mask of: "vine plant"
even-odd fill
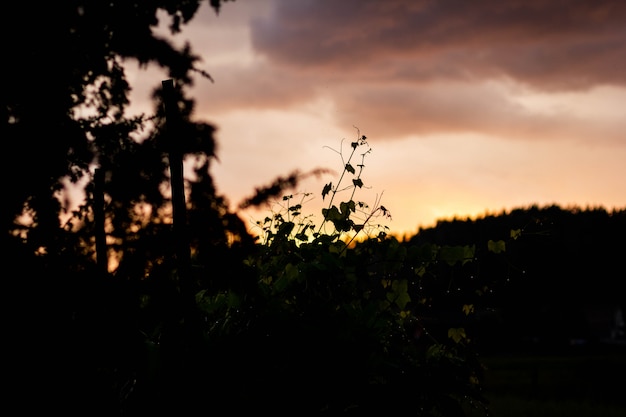
[[[207,324],[204,335],[214,346],[223,346],[215,356],[222,365],[227,358],[239,362],[242,356],[255,358],[230,385],[220,385],[219,389],[250,393],[247,402],[257,404],[278,390],[283,394],[267,411],[289,411],[293,413],[345,412],[350,409],[354,415],[409,413],[420,416],[459,415],[467,404],[485,406],[481,391],[481,365],[473,353],[471,334],[464,325],[474,313],[476,289],[470,280],[466,280],[467,289],[450,294],[451,274],[465,274],[476,258],[476,246],[441,247],[430,244],[409,246],[386,234],[384,226],[370,224],[377,216],[392,217],[378,197],[373,210],[361,202],[355,202],[356,191],[363,187],[364,159],[371,151],[365,136],[359,133],[346,160],[338,150],[344,168],[335,185],[331,181],[322,188],[322,199],[328,198],[328,205],[322,209],[322,222],[316,226],[313,216],[303,215],[303,207],[312,197],[308,193],[284,195],[278,209],[258,224],[265,233],[255,252],[244,261],[254,281],[246,292],[233,288],[217,292],[202,289],[195,298]],[[342,191],[350,191],[349,199],[336,206],[335,202]],[[492,243],[490,249],[504,250],[501,245]],[[353,159],[359,155],[361,159],[355,169]],[[217,361],[211,365],[212,372],[219,368]],[[379,233],[363,233],[369,229],[377,229]],[[224,379],[232,371],[224,369]],[[350,174],[351,184],[344,185]]]
[[[365,158],[372,150],[365,136],[357,129],[357,138],[350,143],[350,153],[347,159],[344,158],[343,149],[330,149],[338,154],[341,159],[342,169],[335,185],[332,181],[324,185],[321,192],[322,200],[328,199],[328,205],[321,210],[322,220],[316,227],[314,215],[303,215],[303,206],[312,200],[312,193],[289,194],[282,197],[282,201],[274,203],[273,209],[278,208],[278,211],[272,210],[271,216],[265,217],[263,221],[257,221],[256,225],[263,231],[265,245],[276,239],[294,239],[298,242],[308,242],[319,243],[324,242],[333,243],[342,250],[351,245],[362,233],[369,237],[374,236],[381,239],[385,238],[389,227],[380,223],[373,224],[373,220],[381,216],[386,219],[391,219],[391,214],[387,208],[381,204],[382,195],[377,197],[372,210],[366,202],[354,200],[357,190],[364,187],[362,176],[365,165]],[[349,198],[338,205],[334,204],[339,193],[350,191]],[[359,156],[361,160],[355,167],[353,159]],[[351,174],[350,184],[345,184]],[[365,149],[362,153],[357,154],[358,150]]]

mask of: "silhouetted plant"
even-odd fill
[[[408,412],[418,415],[458,415],[465,404],[483,405],[480,362],[472,349],[471,334],[463,325],[474,313],[474,301],[456,298],[442,307],[439,300],[447,298],[447,278],[441,267],[456,268],[475,261],[474,246],[448,246],[426,245],[407,247],[383,231],[355,239],[376,215],[391,216],[378,200],[375,210],[358,212],[367,205],[353,201],[357,190],[362,187],[363,160],[370,150],[363,152],[358,174],[350,163],[358,147],[368,147],[365,136],[359,135],[346,162],[342,159],[343,170],[336,185],[326,184],[322,191],[322,199],[330,195],[328,207],[322,209],[322,223],[317,227],[313,215],[304,215],[304,205],[312,200],[311,194],[288,194],[272,207],[277,208],[259,224],[264,234],[255,251],[245,262],[257,278],[257,286],[246,293],[230,289],[217,292],[201,289],[196,299],[205,316],[205,333],[212,346],[221,346],[209,368],[222,370],[220,380],[230,380],[230,385],[219,386],[221,399],[243,392],[250,393],[238,411],[249,411],[245,404],[256,404],[274,392],[282,392],[281,400],[263,406],[265,410],[275,412],[291,411],[298,413],[350,412],[354,415],[370,414],[375,411],[381,415]],[[260,360],[240,364],[237,378],[230,375],[230,364],[223,369],[216,363],[229,364],[249,355]],[[335,206],[334,201],[341,191],[349,191],[349,200]],[[347,174],[355,175],[350,186],[341,187]],[[358,214],[364,216],[356,223],[352,217]]]
[[[377,197],[373,209],[365,202],[354,199],[356,192],[364,186],[362,175],[365,165],[365,158],[371,151],[365,135],[361,135],[357,128],[357,139],[350,143],[351,152],[346,161],[342,149],[337,150],[330,148],[341,157],[342,169],[335,185],[331,182],[325,184],[321,192],[322,201],[328,197],[328,206],[322,209],[320,221],[314,213],[305,214],[305,205],[313,199],[312,193],[301,193],[282,195],[281,200],[272,202],[271,213],[262,220],[256,222],[256,226],[261,230],[264,243],[269,245],[273,240],[294,239],[299,242],[333,241],[337,245],[348,246],[362,234],[363,238],[375,236],[384,239],[390,227],[379,223],[373,224],[373,220],[381,216],[391,220],[391,214],[380,202],[381,196]],[[242,207],[246,208],[253,202],[257,206],[267,202],[269,198],[277,195],[286,188],[294,188],[296,175],[292,175],[287,180],[277,181],[269,187],[259,190],[255,196],[247,200]],[[349,198],[336,205],[335,200],[338,193],[349,192]],[[367,148],[360,154],[361,160],[355,170],[353,160],[358,149]],[[348,175],[351,175],[350,184],[344,185]],[[331,171],[315,170],[317,175]]]

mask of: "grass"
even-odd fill
[[[468,410],[468,417],[488,416],[495,417],[619,417],[626,417],[626,349],[621,351],[599,352],[577,352],[565,351],[560,354],[539,355],[521,354],[484,357],[483,362],[485,366],[484,393],[489,402],[487,412],[480,410]]]

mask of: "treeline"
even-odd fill
[[[416,235],[406,239],[406,244],[415,245],[425,244],[452,245],[476,244],[478,249],[487,247],[489,241],[501,240],[506,243],[505,251],[497,256],[488,253],[477,259],[475,272],[483,282],[489,283],[487,290],[489,301],[484,303],[482,339],[491,350],[499,347],[514,348],[534,346],[561,346],[574,343],[595,343],[606,339],[623,340],[623,317],[620,323],[620,313],[626,311],[626,269],[624,264],[626,251],[626,209],[608,211],[602,207],[588,208],[532,205],[474,219],[457,219],[440,221],[433,227],[420,229]]]

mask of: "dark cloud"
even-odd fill
[[[512,1],[492,0],[414,0],[310,0],[306,1],[276,0],[273,13],[253,20],[251,38],[255,49],[272,60],[305,71],[322,72],[338,78],[347,78],[355,75],[415,82],[436,79],[479,79],[503,77],[541,89],[554,90],[580,89],[600,85],[626,85],[626,2],[603,0],[516,0]]]
[[[328,120],[338,127],[358,126],[371,137],[392,139],[439,134],[473,133],[506,139],[536,141],[561,139],[609,144],[623,143],[626,119],[617,105],[626,94],[625,29],[622,24],[626,2],[584,1],[468,1],[276,0],[234,4],[229,16],[203,15],[199,25],[192,28],[191,34],[215,83],[198,82],[194,90],[199,114],[214,118],[232,111],[267,110],[307,111],[321,103]]]

